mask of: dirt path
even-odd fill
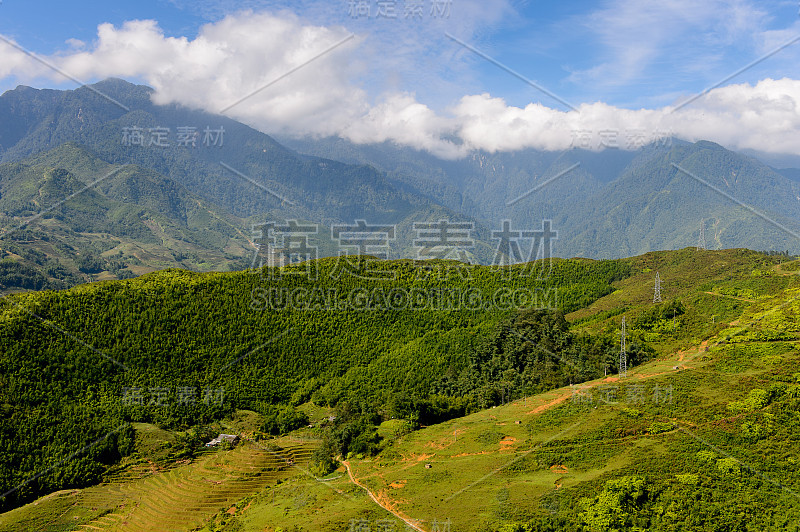
[[[613,376],[605,376],[603,379],[596,382],[583,383],[575,385],[575,389],[571,389],[562,394],[559,395],[551,401],[538,406],[526,412],[527,415],[538,414],[550,409],[567,400],[573,397],[576,389],[583,391],[593,388],[600,385],[619,381],[619,377]],[[640,374],[639,378],[644,378]]]
[[[783,276],[798,275],[798,271],[786,271],[782,268],[786,264],[790,264],[792,261],[785,263],[780,263],[774,267],[776,272]]]
[[[427,532],[415,523],[409,518],[383,502],[365,486],[357,481],[352,471],[349,463],[345,459],[342,462],[346,468],[349,477],[352,483],[366,491],[373,501],[385,510],[404,522],[410,527],[419,532]]]
[[[572,396],[572,393],[567,393],[557,397],[553,400],[547,403],[538,406],[529,411],[526,412],[527,415],[536,414],[540,413],[549,409],[563,402]]]

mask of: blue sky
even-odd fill
[[[4,0],[0,6],[0,34],[87,83],[111,75],[154,85],[162,99],[213,110],[223,101],[235,101],[237,81],[242,95],[287,71],[351,34],[355,39],[313,64],[317,78],[305,71],[284,82],[282,93],[262,102],[248,101],[231,114],[269,132],[338,134],[359,142],[376,136],[448,155],[439,139],[455,135],[472,142],[484,133],[494,140],[478,148],[517,149],[519,142],[497,140],[497,128],[532,120],[582,127],[590,114],[583,111],[581,119],[557,113],[569,111],[567,106],[504,70],[512,70],[574,106],[593,104],[597,114],[610,105],[618,117],[622,110],[657,110],[686,100],[761,58],[800,35],[798,1],[607,0],[602,2],[518,2],[506,0],[445,0],[153,1],[107,3],[93,0],[77,3]],[[794,84],[756,88],[763,80],[798,80],[799,41],[727,80],[721,87],[745,87],[720,93],[714,109],[723,103],[736,110],[735,98],[742,98],[742,107],[764,99],[795,98]],[[6,46],[6,69],[0,67],[0,91],[22,84],[66,88],[76,85],[34,65]],[[165,64],[129,66],[119,47],[163,48],[154,57],[165,57]],[[682,122],[658,120],[687,138],[701,134],[713,138],[716,131],[699,126],[697,116],[685,115]],[[200,58],[209,41],[216,51],[236,49],[237,69]],[[219,96],[212,102],[179,96],[186,79],[196,76],[198,86]],[[719,141],[735,147],[762,149],[753,139],[726,137],[723,119],[728,110],[721,113]],[[624,118],[637,126],[653,123],[653,116],[641,114]],[[505,115],[505,121],[483,127],[486,121],[478,112]],[[525,146],[546,147],[547,143],[528,130]],[[516,111],[534,103],[547,107],[549,114]],[[423,7],[417,17],[406,18],[403,10],[416,2]],[[396,19],[378,13],[380,2],[395,9]],[[310,86],[332,86],[330,101]],[[264,36],[247,21],[263,16]],[[155,21],[123,31],[124,25],[139,20]],[[369,6],[369,15],[353,13],[358,3]],[[755,110],[766,117],[781,108]],[[101,24],[111,24],[102,38],[97,30]],[[482,58],[448,35],[486,55]],[[417,127],[401,132],[400,125],[413,122]],[[779,150],[796,152],[794,144]],[[793,133],[794,120],[783,134]],[[439,15],[430,11],[438,1]],[[587,122],[595,129],[599,118]],[[703,111],[702,102],[691,107]]]

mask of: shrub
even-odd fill
[[[263,420],[261,428],[262,431],[273,435],[282,435],[307,425],[309,421],[308,416],[303,412],[297,411],[293,408],[289,406],[278,407],[280,406],[269,405],[263,414]]]
[[[605,531],[630,529],[632,524],[632,515],[648,497],[644,477],[633,475],[607,481],[603,490],[596,498],[585,498],[580,501],[585,510],[579,515],[589,530]]]
[[[706,450],[701,450],[695,455],[701,463],[708,463],[713,461],[717,459],[717,455],[714,452]]]
[[[648,427],[647,432],[651,434],[657,434],[667,432],[672,430],[676,427],[672,423],[655,421]]]
[[[329,475],[339,467],[339,463],[334,459],[330,455],[323,447],[320,447],[315,450],[313,454],[310,469],[311,473],[320,478]]]
[[[697,474],[689,473],[683,474],[677,474],[676,477],[678,481],[682,484],[687,485],[697,485],[699,481],[699,477]]]
[[[757,388],[752,390],[751,390],[747,397],[741,401],[736,401],[732,402],[728,405],[728,409],[734,412],[747,412],[762,408],[768,405],[770,400],[770,393],[766,390]]]
[[[723,459],[718,459],[716,465],[717,463],[717,470],[724,475],[737,475],[741,472],[741,468],[739,462],[734,458],[725,458]]]

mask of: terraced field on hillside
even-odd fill
[[[4,515],[0,527],[2,531],[42,530],[86,532],[97,531],[150,531],[177,532],[191,530],[201,526],[217,513],[226,512],[233,516],[238,511],[237,502],[293,476],[306,474],[306,467],[316,446],[316,442],[302,442],[283,439],[279,445],[244,440],[233,449],[211,452],[190,463],[181,464],[166,471],[158,471],[155,466],[140,465],[125,472],[123,476],[127,480],[105,484],[86,489],[60,493]]]

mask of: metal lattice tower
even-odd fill
[[[627,377],[627,360],[626,337],[626,323],[624,315],[622,319],[621,330],[621,346],[619,362],[619,377]]]
[[[655,276],[653,303],[658,303],[662,302],[661,291],[661,280],[658,271]]]
[[[705,237],[705,220],[703,219],[702,218],[701,222],[699,238],[698,243],[698,248],[701,249],[706,250],[707,248]]]

